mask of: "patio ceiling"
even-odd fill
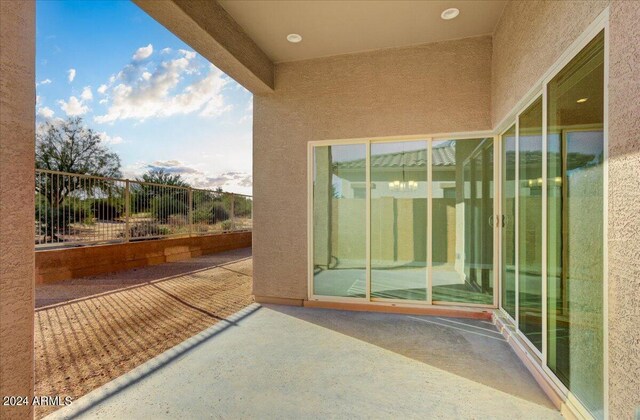
[[[433,42],[491,34],[507,1],[474,1],[350,1],[283,1],[265,0],[257,2],[250,0],[218,0],[220,4],[273,62],[285,62],[371,50]],[[443,20],[440,16],[443,11],[454,7],[460,10],[459,16],[452,20]],[[290,32],[302,35],[303,39],[299,44],[292,44],[285,39]]]

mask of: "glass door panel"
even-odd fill
[[[502,248],[501,278],[502,286],[502,307],[515,321],[516,315],[516,279],[515,228],[516,216],[515,212],[516,182],[516,127],[514,125],[502,135],[502,222],[501,238]]]
[[[432,252],[433,268],[432,273],[433,301],[485,304],[490,305],[493,301],[493,138],[435,141],[432,145]]]
[[[378,298],[418,300],[426,300],[427,266],[427,141],[410,141],[409,142],[371,143],[371,175],[371,297]]]
[[[339,145],[314,147],[313,206],[313,249],[314,295],[365,298],[366,292],[366,144],[356,144],[354,145]]]
[[[597,417],[603,417],[603,231],[604,91],[604,34],[602,31],[548,83],[547,125],[548,137],[548,177],[547,181],[548,207],[548,248],[547,253],[548,287],[548,366],[579,400]]]
[[[519,329],[531,342],[538,350],[542,351],[542,231],[542,98],[540,97],[524,111],[520,114],[518,129],[518,169],[519,173],[518,204],[518,261]]]

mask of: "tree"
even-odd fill
[[[183,187],[188,187],[189,185],[182,177],[180,174],[173,174],[163,168],[158,169],[150,169],[140,178],[135,179],[140,182],[144,182]]]
[[[120,177],[120,160],[119,156],[102,143],[102,137],[92,129],[84,125],[81,117],[73,117],[63,121],[47,121],[38,127],[36,137],[36,168],[41,169],[113,178]],[[39,192],[43,192],[50,204],[60,205],[69,194],[78,189],[84,188],[87,183],[83,183],[80,177],[62,177],[44,176],[38,177],[36,187]],[[99,184],[93,184],[92,188],[102,188]]]
[[[173,174],[163,168],[158,169],[151,169],[141,176],[136,178],[137,183],[131,184],[133,212],[145,212],[151,209],[153,203],[155,209],[163,209],[169,206],[172,200],[185,201],[187,196],[185,189],[178,189],[158,188],[157,186],[145,184],[147,183],[189,188],[189,184],[184,180],[180,174]],[[171,197],[170,198],[160,199],[165,196]],[[161,202],[168,206],[160,205]]]

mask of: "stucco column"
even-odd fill
[[[0,361],[0,395],[33,396],[34,380],[34,213],[35,63],[35,2],[31,0],[1,0],[0,5]],[[0,417],[9,419],[33,417],[30,405],[10,408],[1,406]]]

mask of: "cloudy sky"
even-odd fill
[[[129,1],[37,1],[36,71],[37,121],[81,115],[87,125],[102,134],[103,140],[121,156],[123,175],[131,179],[151,168],[163,168],[182,175],[194,186],[206,188],[221,187],[227,191],[251,193],[252,143],[252,95]]]

